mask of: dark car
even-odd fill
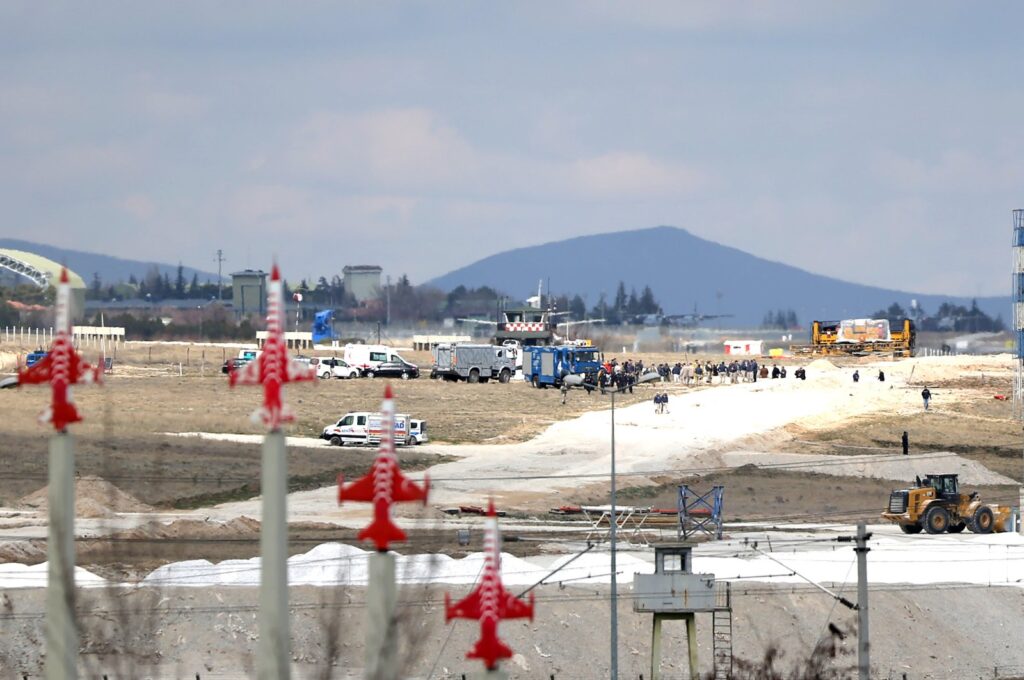
[[[404,380],[419,377],[419,369],[416,365],[401,361],[390,361],[380,363],[377,367],[364,370],[363,375],[370,378],[375,377],[398,377]]]
[[[228,374],[232,369],[239,370],[248,364],[251,360],[249,359],[236,357],[226,360],[223,365],[221,370],[223,374]]]

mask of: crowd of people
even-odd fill
[[[632,387],[644,373],[656,372],[662,382],[670,382],[690,386],[704,384],[735,384],[743,382],[755,382],[759,379],[785,379],[788,375],[786,367],[773,364],[770,369],[767,365],[760,365],[756,359],[749,359],[713,362],[709,360],[670,363],[662,363],[652,366],[645,366],[642,360],[633,361],[628,359],[621,363],[613,357],[605,362],[599,375],[600,387]],[[806,380],[806,368],[800,367],[793,372],[797,379]]]

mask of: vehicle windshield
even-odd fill
[[[576,361],[584,361],[591,362],[596,360],[596,352],[592,350],[576,350]]]

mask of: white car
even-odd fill
[[[322,379],[337,378],[348,379],[360,377],[360,371],[339,358],[335,357],[315,357],[310,360],[310,365],[314,370],[317,377]]]

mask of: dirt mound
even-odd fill
[[[85,476],[75,480],[75,513],[78,518],[96,518],[111,517],[114,513],[137,512],[153,512],[153,508],[99,477]],[[16,503],[16,507],[45,511],[47,507],[48,486],[23,497]]]
[[[4,351],[0,351],[0,371],[7,371],[14,372],[17,367],[17,361],[18,355],[12,352]]]
[[[46,555],[45,542],[39,541],[11,541],[4,543],[0,543],[0,563],[10,563],[35,564],[46,560]]]
[[[841,370],[841,369],[828,360],[823,358],[819,358],[807,364],[805,368],[809,372],[813,372],[817,374],[833,373]]]
[[[150,522],[124,532],[113,535],[117,538],[147,539],[162,538],[218,539],[255,537],[259,535],[260,525],[258,521],[246,516],[241,516],[225,522],[194,520],[176,520],[170,523]]]

